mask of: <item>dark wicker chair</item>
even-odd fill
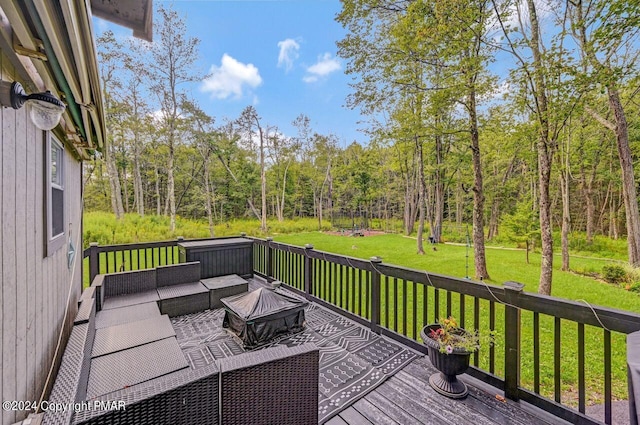
[[[312,343],[295,347],[274,347],[247,353],[219,360],[220,374],[221,423],[225,425],[259,425],[276,424],[285,425],[318,424],[319,361],[319,349]]]

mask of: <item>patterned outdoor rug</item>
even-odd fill
[[[306,328],[302,332],[283,336],[258,349],[283,345],[291,347],[313,342],[320,349],[319,382],[319,423],[322,424],[365,395],[416,358],[416,354],[398,344],[376,334],[350,320],[312,302],[305,310]],[[245,351],[240,340],[222,327],[223,308],[179,317],[171,318],[180,346],[191,367],[196,368],[203,367],[218,359],[236,355]]]

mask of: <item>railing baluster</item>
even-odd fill
[[[365,300],[365,305],[364,303],[365,308],[364,317],[369,319],[370,315],[371,292],[371,286],[372,272],[365,272],[366,279],[365,282],[365,294],[364,292]]]
[[[394,289],[393,293],[394,311],[394,328],[393,328],[395,332],[398,332],[398,284],[398,280],[395,276],[394,279]]]
[[[440,296],[439,289],[435,288],[434,293],[434,323],[438,322],[440,318],[440,312],[439,314],[440,308],[440,299],[439,301]]]
[[[330,302],[331,278],[330,280],[330,264],[328,261],[324,260],[325,270],[325,292],[324,299],[328,302]]]
[[[475,330],[479,330],[480,326],[480,300],[478,297],[474,297],[474,324],[473,326]],[[473,365],[477,367],[478,367],[479,363],[479,349],[474,352],[473,361]]]
[[[402,334],[406,336],[408,335],[407,328],[407,283],[406,279],[403,279],[402,282],[403,283],[402,288]]]
[[[586,406],[585,377],[585,327],[583,323],[578,323],[578,394],[578,399],[579,412],[585,413]]]
[[[426,326],[428,321],[428,286],[425,284],[422,285],[423,293],[423,310],[422,319],[423,321],[422,326]]]
[[[448,317],[452,316],[452,292],[450,291],[446,291],[446,316]]]
[[[561,403],[561,363],[560,359],[561,353],[561,319],[555,316],[554,321],[554,399],[557,403]]]
[[[495,310],[495,302],[491,300],[489,306],[489,321],[490,321],[489,325],[490,331],[495,331],[495,319],[496,315]],[[495,374],[495,345],[492,344],[489,349],[489,371],[491,374]]]
[[[459,295],[459,316],[460,326],[465,329],[465,296],[462,292]]]
[[[357,309],[357,313],[360,317],[362,310],[362,288],[363,274],[363,270],[359,268],[358,275],[358,296]]]
[[[533,354],[534,376],[534,392],[539,395],[540,392],[540,335],[539,316],[539,312],[534,312],[533,317]]]
[[[604,380],[605,422],[607,424],[612,424],[612,385],[611,374],[612,370],[611,365],[611,332],[605,328],[604,333]]]
[[[384,325],[386,328],[390,328],[389,321],[389,276],[385,274],[385,286],[384,299],[385,305],[384,314],[385,316]]]
[[[380,278],[381,276],[376,266],[382,263],[382,259],[379,257],[371,257],[370,260],[373,269],[370,274],[371,284],[370,288],[371,292],[371,317],[370,321],[371,325],[371,329],[373,332],[380,333],[380,292],[381,294],[380,285]]]
[[[351,291],[351,305],[349,311],[353,313],[355,313],[356,293],[356,287],[355,289],[356,281],[356,269],[354,268],[353,267],[351,275],[351,279],[349,287]]]
[[[337,282],[336,275],[336,263],[332,262],[330,266],[330,297],[331,303],[335,305],[336,303]]]
[[[412,309],[412,335],[413,339],[417,340],[417,284],[414,280],[413,283],[413,289],[412,298],[413,302]]]
[[[343,307],[342,300],[342,291],[343,287],[342,282],[342,274],[343,266],[339,264],[338,263],[337,270],[337,293],[338,291],[337,305],[342,308]]]

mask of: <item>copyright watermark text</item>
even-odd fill
[[[2,411],[34,411],[38,410],[46,412],[64,412],[71,411],[75,413],[83,411],[92,410],[110,411],[111,410],[126,410],[126,406],[125,402],[116,400],[109,401],[91,400],[93,401],[75,402],[61,403],[46,401],[39,402],[26,400],[14,401],[7,400],[2,402]]]

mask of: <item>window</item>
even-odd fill
[[[48,131],[46,153],[47,199],[46,203],[47,207],[47,256],[51,255],[64,244],[64,224],[65,220],[64,215],[64,174],[65,170],[64,163],[64,149],[61,143]]]

